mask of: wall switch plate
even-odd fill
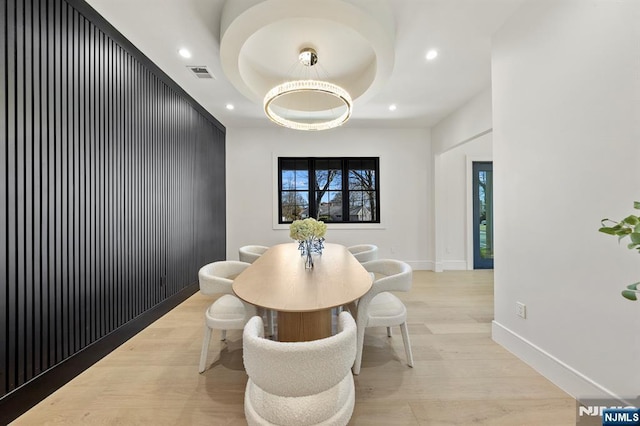
[[[525,304],[520,302],[516,302],[516,315],[524,319],[526,319],[526,306]]]

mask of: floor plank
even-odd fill
[[[412,292],[397,294],[408,306],[410,331],[415,364],[414,368],[407,367],[400,331],[395,329],[393,338],[387,338],[385,329],[367,329],[361,374],[356,377],[356,405],[350,425],[575,425],[575,400],[490,339],[490,325],[493,318],[493,275],[491,271],[468,271],[436,273],[427,271],[415,271]],[[243,398],[247,378],[243,368],[241,331],[229,331],[227,342],[220,342],[215,331],[209,352],[208,369],[202,374],[197,373],[203,330],[203,313],[212,298],[196,294],[110,354],[16,420],[15,425],[93,424],[98,425],[244,425]]]

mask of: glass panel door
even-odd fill
[[[494,247],[493,244],[493,191],[492,162],[473,162],[473,231],[474,253],[474,269],[493,269],[493,264]]]

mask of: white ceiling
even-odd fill
[[[344,126],[353,127],[430,127],[452,112],[490,84],[490,58],[491,36],[524,0],[388,0],[395,28],[395,57],[392,72],[371,96],[355,99],[352,119]],[[86,0],[139,49],[163,70],[226,127],[267,127],[276,126],[267,119],[262,110],[262,103],[243,95],[224,74],[220,56],[220,18],[226,0]],[[206,66],[215,76],[214,80],[197,79],[188,69],[188,65]],[[265,64],[264,68],[277,69],[282,53],[274,53],[272,63]],[[189,59],[181,58],[177,52],[180,47],[187,47],[194,55]],[[439,55],[434,61],[426,61],[425,56],[429,49],[438,49]],[[290,69],[293,58],[279,67],[284,70]],[[354,53],[353,60],[362,62],[362,56]],[[336,0],[303,0],[309,2],[330,2]],[[389,111],[389,104],[397,104],[397,110]],[[235,108],[231,111],[226,109],[226,104],[233,104]],[[291,40],[282,40],[281,45],[291,45]],[[339,41],[334,27],[332,39]],[[326,69],[330,78],[333,71]],[[323,55],[319,52],[319,64]]]

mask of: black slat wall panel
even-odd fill
[[[0,6],[0,201],[0,399],[67,360],[73,363],[74,355],[196,282],[199,266],[225,256],[225,129],[130,46],[84,13],[77,0],[4,0]]]

